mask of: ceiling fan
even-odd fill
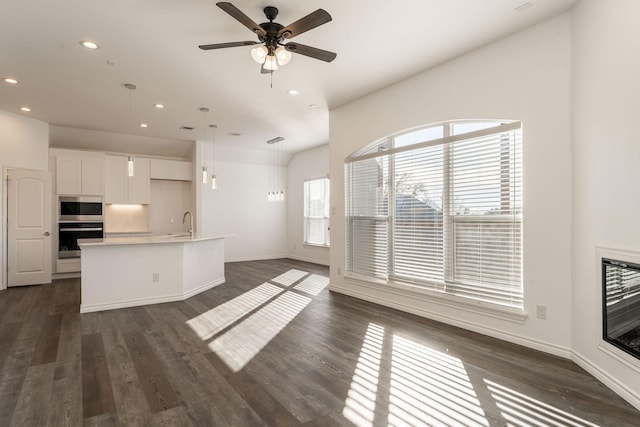
[[[305,32],[331,21],[331,16],[324,9],[319,9],[296,21],[286,27],[274,21],[279,12],[276,7],[268,6],[264,8],[264,12],[269,22],[258,24],[229,2],[217,2],[217,6],[223,10],[257,35],[259,41],[245,41],[200,45],[199,49],[208,50],[242,46],[261,45],[251,50],[251,57],[261,65],[261,73],[271,73],[291,60],[291,52],[328,62],[332,61],[337,57],[335,53],[298,43],[284,42]]]

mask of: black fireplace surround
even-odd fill
[[[603,339],[613,345],[640,360],[640,265],[606,258],[602,258],[603,320]]]

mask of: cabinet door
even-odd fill
[[[104,179],[104,163],[102,160],[84,159],[82,161],[81,184],[82,195],[104,195],[104,187],[103,183]]]
[[[127,196],[127,188],[128,184],[127,179],[127,157],[123,156],[115,156],[107,155],[105,158],[105,203],[120,204],[124,204],[128,203]]]
[[[191,181],[193,172],[192,167],[192,163],[185,161],[174,161],[171,163],[172,169],[172,179],[177,180]]]
[[[80,158],[56,156],[56,192],[60,195],[81,195],[82,193],[81,185],[82,173],[82,162]]]
[[[150,159],[150,179],[162,179],[167,180],[171,179],[172,172],[172,166],[171,168],[172,161],[164,159]]]
[[[135,162],[134,177],[126,177],[128,184],[128,203],[135,204],[150,204],[150,163],[149,159],[144,159],[135,157]]]

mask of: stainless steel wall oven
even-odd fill
[[[80,257],[80,249],[78,245],[78,239],[99,239],[103,238],[103,222],[59,222],[58,249],[58,259]]]
[[[83,239],[99,239],[104,237],[103,222],[103,203],[101,198],[97,197],[66,197],[60,196],[58,203],[58,259],[75,258],[80,257],[80,249],[78,245],[78,240]]]

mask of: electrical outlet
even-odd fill
[[[154,283],[158,283],[160,281],[159,276],[159,272],[154,272],[152,275],[152,280]]]
[[[545,320],[547,319],[547,308],[546,306],[538,305],[536,307],[536,315],[538,319]]]
[[[297,244],[294,243],[293,245],[293,249],[296,250],[297,248]]]
[[[337,271],[338,275],[341,275],[342,273],[341,267],[338,267]]]

